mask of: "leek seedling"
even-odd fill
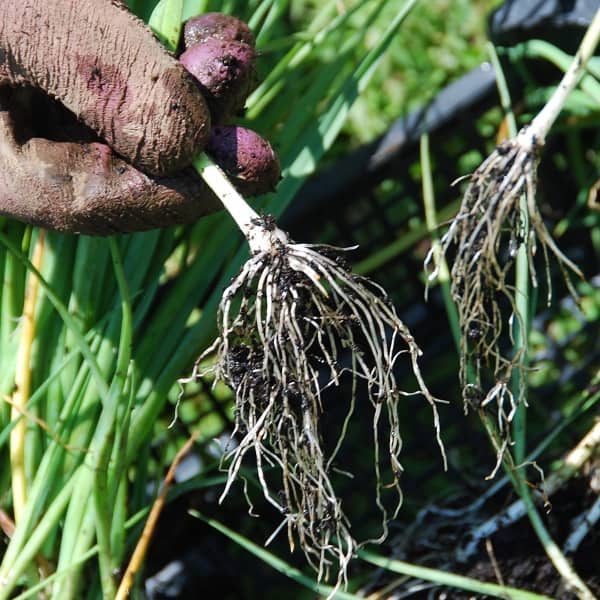
[[[380,464],[379,423],[386,416],[389,428],[386,453],[393,480],[388,486],[398,491],[392,514],[396,515],[402,499],[399,479],[402,469],[400,461],[401,441],[397,408],[401,396],[420,393],[432,406],[437,437],[440,444],[437,401],[427,388],[417,364],[421,351],[382,287],[365,278],[353,274],[343,255],[346,249],[292,242],[269,216],[259,216],[231,186],[222,171],[205,156],[195,162],[196,168],[223,203],[248,240],[251,256],[224,292],[219,308],[219,337],[198,359],[191,380],[203,375],[202,361],[216,352],[213,368],[216,381],[225,381],[236,393],[235,434],[239,434],[239,444],[224,454],[229,464],[225,496],[238,476],[243,460],[249,452],[255,457],[258,476],[265,498],[284,516],[280,528],[287,526],[290,545],[294,545],[294,532],[309,562],[326,578],[333,567],[337,572],[338,584],[345,582],[348,563],[359,547],[331,480],[334,460],[342,444],[348,422],[354,410],[359,379],[365,383],[373,410],[372,424],[375,448],[376,503],[382,513],[383,529],[381,539],[385,538],[389,516],[382,500],[383,477]],[[341,432],[332,452],[326,453],[322,439],[323,390],[338,385],[345,374],[352,380],[352,395]],[[394,372],[395,364],[406,356],[419,386],[416,392],[403,392],[399,387]],[[278,467],[281,477],[276,487],[265,473],[270,467]]]
[[[457,248],[451,271],[451,292],[458,309],[461,334],[461,355],[460,376],[465,402],[473,401],[480,407],[496,403],[500,433],[508,435],[507,425],[512,419],[523,396],[522,391],[512,392],[509,386],[514,369],[519,366],[526,346],[522,344],[511,356],[502,351],[501,344],[507,334],[512,340],[514,320],[518,322],[519,330],[524,331],[515,285],[508,280],[520,246],[525,243],[532,286],[537,286],[537,277],[533,259],[536,251],[536,239],[540,244],[544,254],[550,301],[549,250],[559,264],[571,293],[577,296],[568,276],[568,269],[582,277],[580,269],[561,252],[544,224],[535,200],[537,163],[547,134],[558,116],[568,96],[580,79],[600,37],[600,12],[598,10],[573,61],[552,97],[531,123],[514,137],[499,145],[470,178],[459,211],[441,242],[445,254],[453,244]],[[506,324],[502,302],[508,303],[511,315]],[[426,269],[432,264],[434,256],[431,250],[425,261]],[[429,275],[430,281],[438,275],[436,266]]]

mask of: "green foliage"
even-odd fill
[[[192,385],[181,398],[177,379],[188,374],[194,361],[215,335],[215,312],[222,289],[247,256],[245,243],[226,214],[215,214],[191,226],[108,239],[47,234],[38,270],[32,263],[40,232],[4,218],[0,223],[0,270],[4,279],[0,295],[0,392],[5,400],[0,406],[0,497],[3,516],[14,515],[13,488],[20,475],[15,456],[17,423],[25,423],[22,475],[28,492],[15,531],[2,549],[0,598],[31,597],[40,590],[56,600],[110,597],[115,593],[113,575],[127,562],[153,500],[147,491],[155,487],[189,432],[200,432],[203,468],[195,478],[174,487],[170,497],[224,485],[207,445],[225,429],[234,409],[229,389]],[[181,0],[182,18],[214,9],[235,14],[252,24],[261,53],[260,68],[263,82],[251,97],[243,122],[270,138],[281,157],[284,176],[277,193],[258,199],[257,206],[279,216],[305,180],[325,162],[384,131],[391,121],[431,98],[444,85],[485,58],[485,14],[497,1],[473,2],[469,0],[422,2],[401,25],[397,0],[349,2],[306,0]],[[579,193],[571,210],[555,225],[558,238],[573,229],[591,238],[596,256],[600,256],[599,214],[587,209],[587,192],[600,163],[598,152],[590,151],[582,129],[598,120],[597,64],[594,78],[590,76],[567,108],[583,119],[560,123],[558,129],[567,130],[568,151],[551,157],[561,178],[574,176]],[[533,432],[544,436],[533,456],[549,448],[569,449],[574,433],[561,437],[561,432],[597,406],[598,397],[562,379],[561,367],[547,357],[529,375],[532,392],[554,383],[562,402],[559,418],[533,406],[544,419],[527,423]],[[553,346],[569,342],[568,359],[572,365],[586,365],[595,339],[586,325],[598,320],[600,301],[597,289],[581,284],[583,319],[565,305],[548,320],[547,335],[533,331],[529,351],[544,356]],[[356,267],[367,274],[399,255],[417,256],[430,237],[417,196],[393,207],[393,211],[411,216],[410,227],[382,244]],[[31,361],[32,392],[20,418],[11,408],[19,353],[24,346],[22,308],[32,277],[40,280]],[[453,177],[473,169],[483,158],[479,150],[469,150],[458,132],[442,143],[464,150]],[[565,57],[541,44],[529,44],[507,54],[511,61],[530,56],[548,58],[560,66]],[[305,585],[312,579],[263,550],[261,559]],[[481,135],[492,140],[501,115],[496,107],[480,121]],[[548,94],[534,85],[525,92],[525,109],[533,113]],[[461,483],[446,477],[422,488],[446,496]],[[448,352],[432,369],[432,380],[454,369],[456,356]],[[157,0],[129,0],[130,8],[147,21]],[[452,461],[460,466],[474,462],[473,451],[456,450]],[[393,196],[401,185],[389,178],[377,192],[380,197]],[[238,532],[220,530],[251,551],[262,551]],[[426,577],[397,562],[378,565],[416,577]],[[457,205],[438,206],[437,223],[450,219]],[[437,583],[460,586],[461,581],[435,573]],[[486,588],[468,581],[462,587],[485,593]],[[406,177],[420,177],[421,169],[417,164]],[[325,594],[330,590],[315,584],[311,589]],[[584,433],[581,418],[574,432]],[[403,417],[412,418],[410,404]]]
[[[476,2],[469,0],[439,0],[434,2],[421,2],[416,8],[412,18],[393,43],[374,79],[373,84],[357,102],[352,111],[346,130],[348,134],[347,140],[351,145],[368,142],[385,131],[391,122],[430,101],[446,85],[477,66],[487,58],[485,51],[486,30],[485,23],[490,11],[499,4],[499,0],[487,0]],[[380,34],[377,27],[372,27],[367,42],[372,45]],[[395,10],[392,4],[386,9],[389,19]]]
[[[1,327],[2,393],[10,399],[17,369],[11,358],[29,343],[18,323],[27,287],[34,277],[42,283],[35,314],[37,328],[29,365],[34,389],[21,418],[12,418],[5,404],[0,424],[7,475],[11,469],[7,447],[16,447],[9,434],[17,422],[26,422],[23,479],[28,498],[22,507],[11,507],[10,478],[3,479],[4,508],[22,512],[0,567],[3,583],[0,598],[7,598],[17,586],[33,587],[42,576],[30,567],[38,555],[56,564],[57,575],[50,596],[57,599],[79,598],[84,586],[91,595],[114,595],[112,575],[125,561],[139,530],[123,533],[127,517],[147,505],[146,485],[160,475],[171,454],[166,448],[158,464],[143,450],[154,440],[171,443],[180,436],[165,429],[174,412],[164,406],[178,396],[177,378],[185,374],[215,332],[215,308],[223,285],[247,255],[235,226],[221,213],[192,227],[105,239],[48,234],[44,242],[38,232],[9,221],[1,238],[4,278]],[[343,14],[335,18],[336,2],[323,4],[307,27],[316,36],[314,41],[291,40],[279,50],[268,54],[263,65],[270,71],[270,85],[278,87],[277,95],[252,97],[247,120],[258,131],[268,131],[280,155],[285,177],[276,196],[263,199],[261,204],[276,213],[283,209],[335,139],[352,104],[365,86],[403,17],[399,14],[378,43],[369,51],[364,40],[368,30],[357,30]],[[254,25],[259,46],[275,41],[282,35],[280,24],[287,8],[284,2],[224,3]],[[205,414],[197,425],[209,435],[216,433],[223,420],[215,422],[206,394],[195,397],[198,409],[182,406],[184,416]],[[365,48],[359,62],[346,50],[325,69],[318,58],[330,47]],[[380,22],[385,2],[361,2],[357,10],[369,23]],[[44,243],[40,272],[30,263],[33,251]],[[131,8],[147,19],[151,3],[135,2]],[[86,565],[78,560],[89,553],[98,555]],[[159,28],[167,17],[165,12],[154,19]],[[18,475],[13,451],[13,487]],[[218,8],[204,2],[200,9]],[[181,9],[190,12],[189,1]]]

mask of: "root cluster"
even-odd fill
[[[352,274],[339,248],[289,243],[279,230],[269,249],[255,253],[225,291],[219,309],[220,336],[198,361],[195,373],[200,373],[199,360],[216,352],[215,374],[236,392],[235,432],[239,444],[224,455],[228,465],[228,480],[223,496],[228,493],[248,453],[253,456],[264,496],[284,517],[278,531],[287,526],[290,547],[297,543],[322,579],[334,572],[338,585],[345,581],[347,566],[358,545],[330,477],[346,464],[334,466],[355,408],[357,387],[365,388],[373,411],[374,469],[376,484],[374,499],[382,515],[382,540],[387,533],[387,521],[397,513],[402,497],[399,483],[401,440],[397,406],[402,395],[421,394],[432,406],[438,442],[439,430],[436,400],[427,389],[416,362],[421,352],[382,288],[367,279]],[[339,385],[342,377],[350,377],[352,394],[339,432],[322,431],[322,415],[327,410],[325,389]],[[419,386],[413,393],[399,390],[393,369],[400,359],[408,360]],[[382,500],[382,487],[396,488],[397,498],[392,509],[387,511]],[[381,430],[387,420],[387,448],[380,448]],[[383,481],[382,461],[393,481]]]
[[[521,352],[513,352],[515,326],[523,327],[522,319],[517,309],[514,265],[520,246],[526,247],[532,285],[538,284],[534,259],[537,241],[543,249],[549,301],[551,292],[548,248],[557,260],[571,292],[575,295],[565,267],[579,274],[579,270],[558,248],[544,224],[535,200],[538,153],[542,144],[524,130],[515,138],[502,143],[480,166],[471,177],[459,211],[442,241],[445,254],[452,245],[456,250],[451,269],[451,293],[458,310],[461,335],[460,377],[465,401],[478,407],[495,404],[500,433],[508,436],[506,425],[510,422],[521,398],[515,398],[510,389],[510,381],[514,368],[521,362]],[[527,202],[527,212],[520,210],[520,199],[525,194]],[[433,259],[430,253],[426,265]]]

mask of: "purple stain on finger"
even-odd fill
[[[0,0],[0,79],[11,85],[27,85],[41,90],[64,105],[118,153],[144,171],[158,175],[173,174],[190,165],[192,160],[205,145],[211,126],[209,110],[197,85],[183,67],[161,44],[146,25],[126,8],[126,3],[120,0],[53,0],[41,3],[30,0]]]
[[[276,155],[269,142],[252,130],[237,126],[222,126],[212,128],[210,139],[206,151],[213,159],[226,173],[241,193],[246,196],[251,196],[273,191],[280,179],[280,165]]]
[[[120,109],[127,106],[131,99],[131,94],[127,83],[127,79],[116,66],[102,63],[97,56],[92,55],[77,56],[77,73],[86,87],[96,99],[95,106],[90,107],[90,111],[100,114],[105,114],[110,110]],[[79,116],[85,119],[87,115],[83,114]]]

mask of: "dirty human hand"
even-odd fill
[[[179,62],[166,52],[145,24],[128,12],[120,0],[23,0],[17,1],[0,2],[0,213],[47,228],[76,233],[98,234],[137,231],[194,221],[219,207],[219,202],[188,164],[205,146],[211,133],[209,108],[193,79]]]

